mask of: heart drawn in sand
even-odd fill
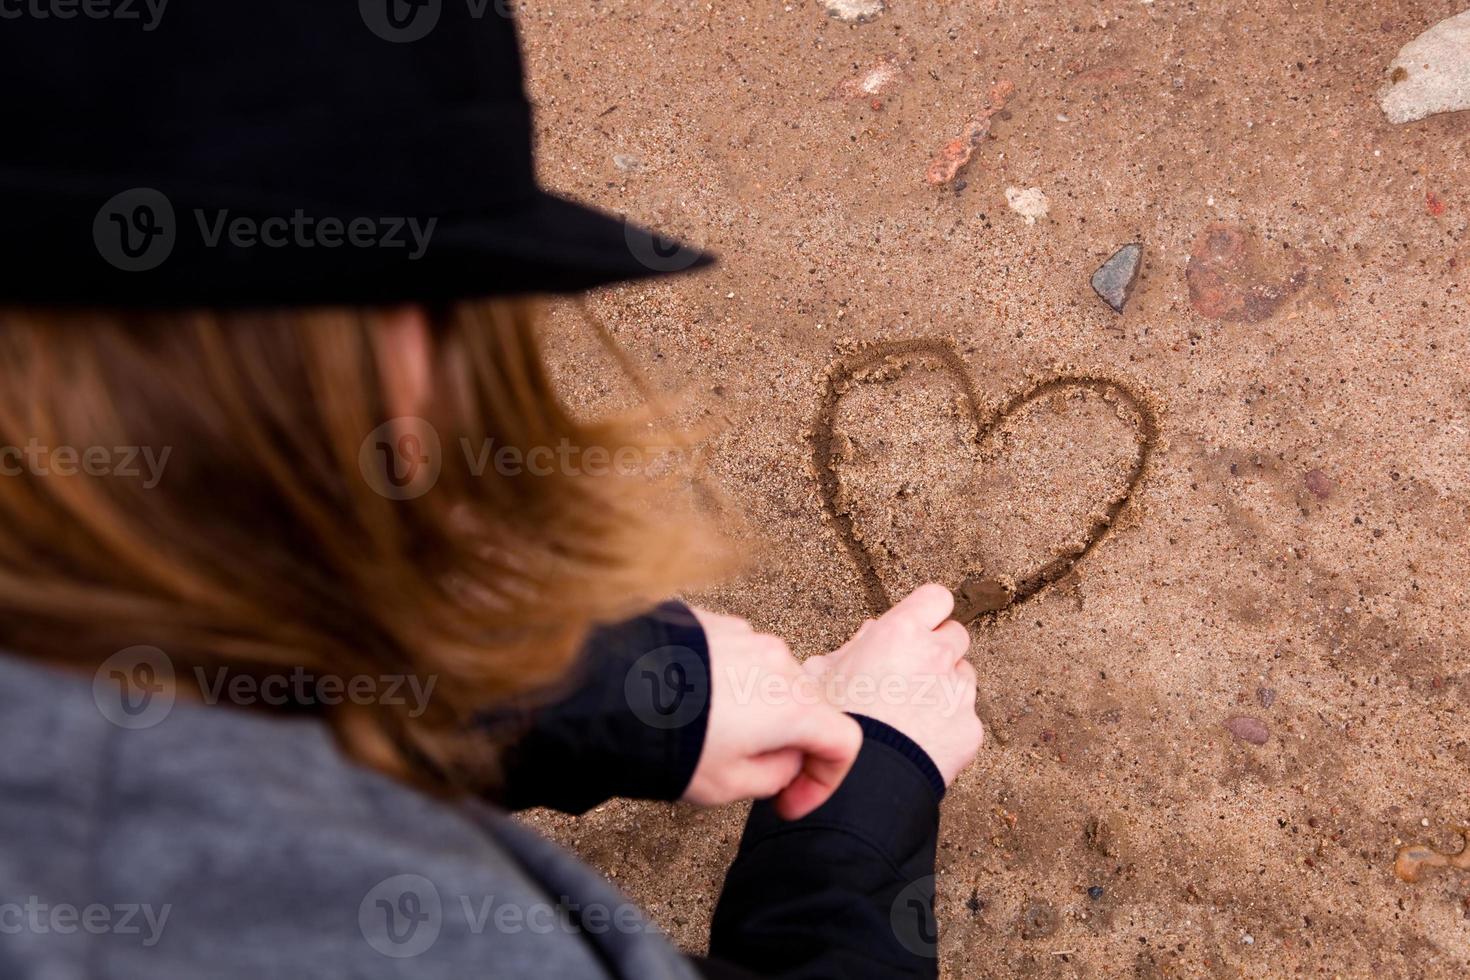
[[[899,554],[905,548],[948,549],[946,575],[959,562],[955,617],[962,622],[995,615],[1030,599],[1064,578],[1103,541],[1135,496],[1159,441],[1157,414],[1147,399],[1122,382],[1091,373],[1051,375],[1035,381],[986,409],[958,352],[946,342],[924,339],[877,344],[831,364],[813,430],[814,459],[822,505],[859,572],[871,614],[882,614],[894,600],[884,573],[915,556]],[[1068,422],[1081,435],[1042,438],[1046,450],[1078,457],[1053,466],[1049,483],[1076,497],[1074,519],[1025,482],[992,476],[994,458],[1023,417],[1039,416],[1048,400],[1059,415],[1077,411],[1067,405],[1091,402],[1094,416],[1103,407],[1120,422],[1110,442],[1087,415],[1075,414]],[[897,397],[879,391],[847,421],[842,411],[848,398],[902,378],[922,364],[957,394],[944,408],[963,429],[953,446],[934,445],[942,426],[890,403]],[[965,554],[964,534],[930,532],[924,525],[954,523],[956,514],[972,528],[980,525],[1025,551],[1016,568],[974,567],[979,557]],[[988,500],[985,491],[969,496],[950,487],[956,478],[970,479],[972,473],[991,480],[1011,504],[1011,515],[980,515],[974,499]],[[844,472],[865,456],[887,466],[885,489],[846,486]],[[912,481],[931,491],[936,483],[952,488],[937,506],[926,506],[900,477],[928,466]],[[866,533],[884,512],[898,541]],[[1081,532],[1057,544],[1052,525],[1072,520]],[[847,431],[855,425],[880,426],[879,434],[863,440]],[[921,528],[922,545],[906,544],[898,527]],[[1025,531],[1049,535],[1048,545],[1032,544]]]

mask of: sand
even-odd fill
[[[964,377],[922,356],[895,377],[855,381],[834,411],[841,504],[890,592],[927,577],[1021,579],[1074,550],[1127,482],[1138,448],[1137,413],[1092,388],[1034,400],[977,440],[996,408],[1043,377],[1098,376],[1157,409],[1157,444],[1136,490],[1080,561],[1020,606],[971,626],[988,744],[945,801],[938,873],[941,966],[946,977],[1458,977],[1470,973],[1470,871],[1430,866],[1414,884],[1393,874],[1401,844],[1457,849],[1456,823],[1470,822],[1470,584],[1470,272],[1470,113],[1390,125],[1374,97],[1398,48],[1463,2],[1013,4],[895,0],[871,22],[842,24],[814,0],[697,4],[632,0],[537,0],[520,5],[546,182],[561,191],[706,243],[724,256],[718,269],[676,281],[606,290],[593,301],[620,341],[661,388],[685,395],[684,420],[706,426],[709,475],[744,514],[750,568],[737,583],[693,598],[785,636],[800,657],[832,649],[870,612],[872,591],[822,493],[812,439],[832,368],[869,346],[926,339],[959,361]],[[577,820],[534,813],[527,818],[609,875],[685,948],[698,951],[745,812],[615,802]],[[550,331],[567,397],[584,412],[618,409],[636,397],[571,318]],[[1145,243],[1143,273],[1121,317],[1093,295],[1088,278],[1121,244]],[[1015,87],[952,182],[927,180],[935,156],[970,132],[1002,81]],[[1006,188],[1038,188],[1050,204],[1033,225],[1007,206]]]

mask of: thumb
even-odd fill
[[[823,707],[803,710],[790,745],[804,752],[801,771],[778,795],[774,804],[778,815],[787,820],[795,820],[807,815],[827,801],[840,785],[850,769],[862,744],[861,730],[854,720],[833,708]]]

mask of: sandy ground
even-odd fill
[[[665,284],[611,290],[595,300],[620,340],[661,386],[686,393],[690,418],[712,426],[710,471],[762,536],[747,543],[754,567],[736,586],[696,598],[786,636],[801,657],[837,646],[869,610],[862,562],[891,590],[926,577],[1024,576],[1074,547],[1125,480],[1138,448],[1136,418],[1095,391],[1030,401],[976,442],[995,407],[1041,376],[1094,373],[1158,407],[1160,429],[1148,470],[1117,523],[1060,582],[972,633],[989,744],[945,800],[938,880],[941,962],[947,977],[1458,977],[1470,973],[1470,872],[1439,870],[1410,885],[1392,874],[1397,846],[1422,841],[1453,852],[1455,822],[1470,822],[1470,626],[1470,454],[1470,112],[1390,126],[1373,97],[1398,47],[1464,1],[1246,3],[894,1],[880,18],[852,26],[829,18],[818,1],[524,0],[522,17],[547,182],[559,190],[707,243],[725,258],[717,270]],[[578,819],[530,817],[626,888],[684,948],[698,951],[745,813],[617,803]],[[811,459],[826,370],[863,345],[934,339],[963,362],[968,381],[931,359],[852,385],[834,412],[839,500],[824,502]],[[587,411],[628,404],[630,393],[570,324],[554,338],[569,395]],[[1143,278],[1121,317],[1091,294],[1089,275],[1128,241],[1146,244]],[[984,113],[998,82],[1015,85],[956,181],[936,188],[925,181],[935,154]],[[1041,190],[1050,212],[1031,225],[1008,205],[1006,188]],[[825,511],[837,506],[859,531],[867,558],[858,561]]]

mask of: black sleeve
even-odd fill
[[[851,772],[827,803],[802,820],[781,821],[768,801],[755,803],[713,916],[710,957],[766,978],[931,978],[937,976],[937,931],[933,910],[939,803],[945,786],[928,755],[908,738],[882,722],[855,715],[864,730],[864,743]]]
[[[613,797],[673,800],[683,795],[702,753],[710,705],[709,654],[703,629],[685,604],[667,601],[645,616],[592,631],[573,672],[557,693],[531,707],[507,707],[482,715],[481,724],[507,746],[501,754],[502,788],[496,801],[512,811],[541,805],[577,815]]]

